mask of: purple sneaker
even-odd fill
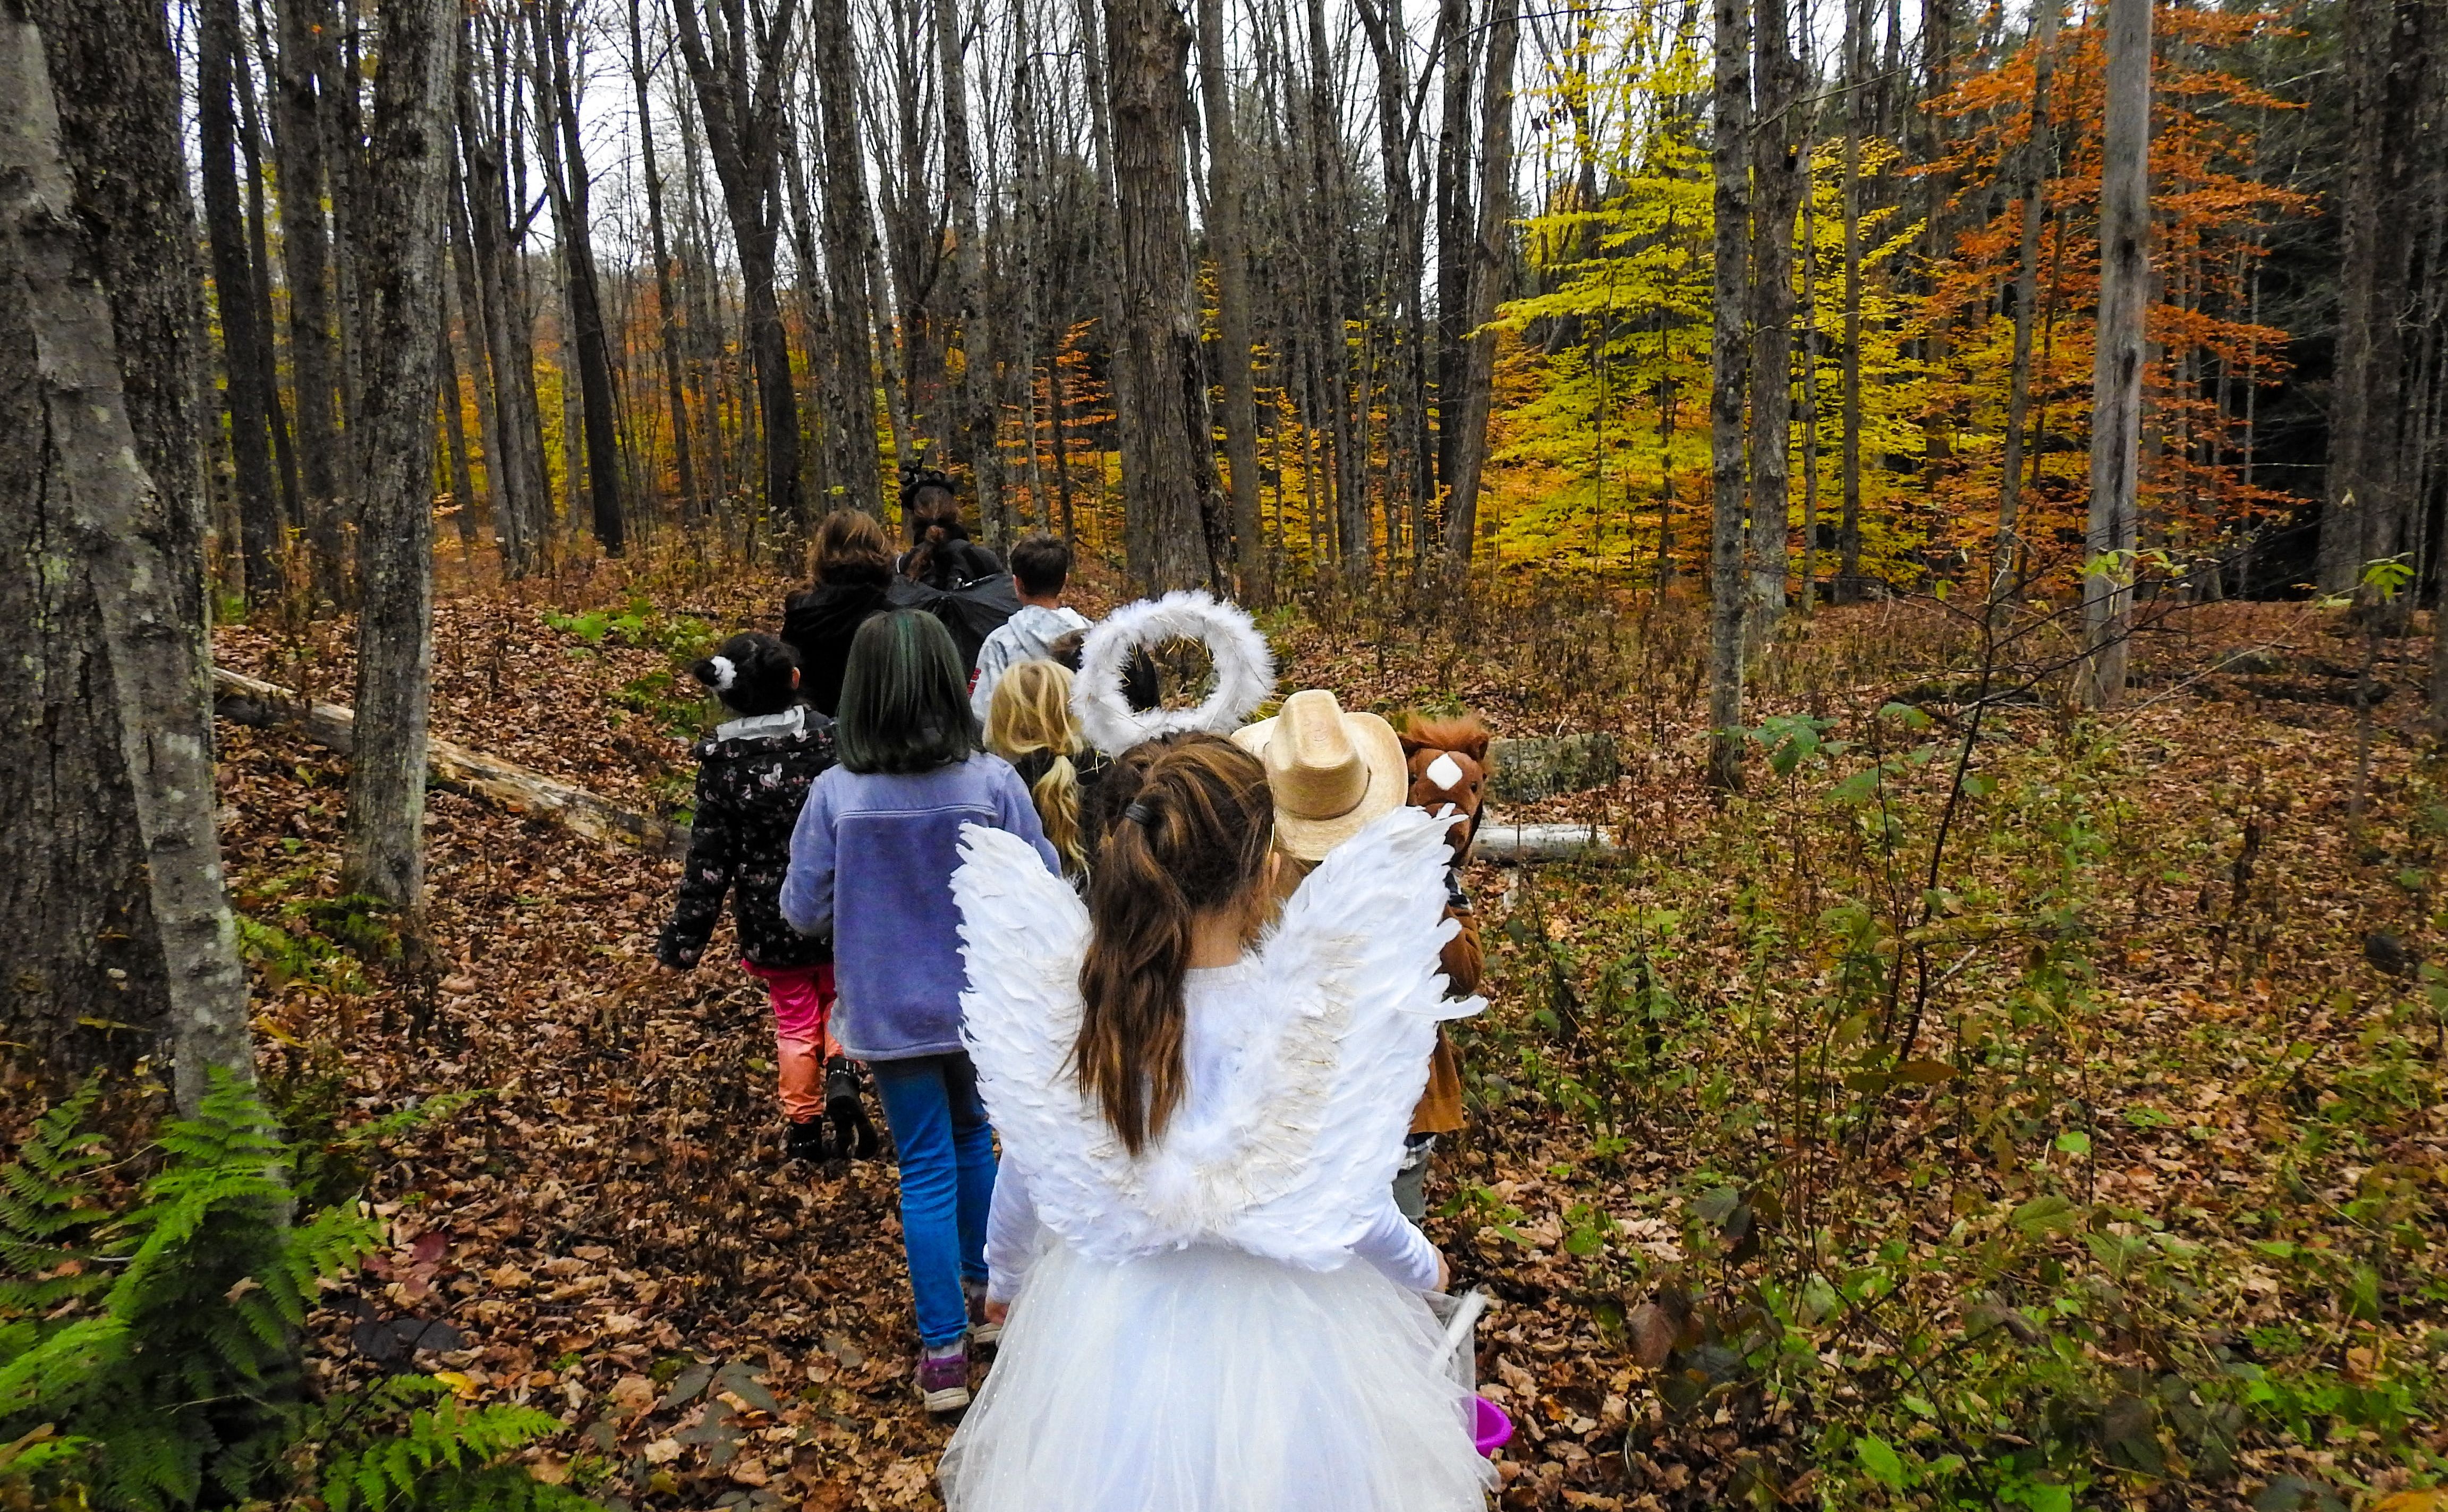
[[[968,1366],[966,1340],[923,1351],[916,1368],[917,1384],[926,1409],[931,1413],[950,1413],[966,1409],[971,1400],[967,1383]]]

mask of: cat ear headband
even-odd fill
[[[1272,695],[1276,672],[1272,650],[1245,609],[1194,589],[1123,606],[1087,632],[1070,704],[1082,735],[1110,756],[1159,736],[1194,730],[1224,735],[1238,728]],[[1197,640],[1206,647],[1214,669],[1214,688],[1205,702],[1194,709],[1134,710],[1124,693],[1124,673],[1133,651],[1176,639]]]

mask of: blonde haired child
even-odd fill
[[[1091,844],[1083,824],[1083,793],[1100,779],[1107,763],[1093,753],[1076,728],[1070,709],[1072,671],[1052,660],[1029,660],[1011,667],[997,679],[985,724],[986,747],[1012,765],[1027,785],[1046,838],[1061,858],[1064,874],[1076,885],[1085,879]]]

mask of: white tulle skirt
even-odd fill
[[[939,1471],[949,1512],[1482,1512],[1494,1471],[1473,1447],[1468,1393],[1438,1369],[1439,1327],[1425,1303],[1359,1261],[1329,1273],[1308,1272],[1225,1248],[1193,1248],[1113,1265],[1087,1261],[1055,1241],[1033,1266],[1013,1307],[984,1389],[951,1442]]]

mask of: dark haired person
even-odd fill
[[[748,632],[732,637],[690,671],[735,716],[699,746],[691,843],[675,913],[657,944],[657,959],[677,972],[698,965],[728,895],[743,969],[765,983],[775,1015],[780,1100],[787,1123],[786,1154],[792,1159],[874,1155],[876,1137],[860,1106],[854,1069],[840,1060],[827,1078],[828,1015],[833,995],[831,942],[788,928],[778,907],[794,827],[808,791],[835,757],[831,722],[800,702],[801,670],[793,650],[771,635]],[[834,1133],[833,1148],[825,1145],[829,1117]]]
[[[1006,671],[1023,661],[1055,659],[1055,646],[1071,634],[1087,630],[1089,621],[1061,603],[1073,559],[1071,548],[1058,536],[1041,532],[1023,537],[1011,549],[1010,567],[1021,608],[986,637],[979,652],[970,695],[971,711],[983,724],[990,712],[995,686]]]
[[[949,478],[939,471],[920,468],[909,473],[902,490],[902,504],[911,544],[895,565],[903,576],[935,590],[949,592],[1004,573],[1004,565],[993,552],[971,541]]]
[[[988,1227],[989,1316],[1007,1314],[993,1372],[938,1470],[947,1512],[1482,1512],[1494,1471],[1475,1450],[1469,1395],[1445,1370],[1442,1332],[1423,1294],[1442,1288],[1446,1267],[1427,1238],[1396,1210],[1390,1184],[1440,1019],[1478,1008],[1443,999],[1444,825],[1404,806],[1371,821],[1325,860],[1271,927],[1277,817],[1261,760],[1212,735],[1179,735],[1108,777],[1128,791],[1081,902],[1009,836],[974,831],[954,884],[972,976],[964,1010],[978,1079],[1004,1152]]]
[[[834,1031],[847,1053],[870,1065],[898,1152],[905,1250],[922,1344],[916,1382],[929,1411],[954,1411],[968,1403],[966,1341],[985,1289],[984,1232],[996,1172],[990,1134],[963,1042],[961,999],[967,979],[950,883],[965,826],[1008,831],[1053,874],[1061,861],[1045,839],[1028,790],[1009,764],[985,752],[948,632],[926,612],[898,609],[862,624],[851,650],[834,735],[839,761],[812,788],[794,833],[779,908],[793,928],[831,939],[838,994]]]
[[[861,624],[889,608],[895,569],[891,546],[881,522],[861,509],[839,509],[827,516],[818,525],[813,549],[814,586],[787,599],[780,637],[798,653],[805,676],[804,694],[818,711],[831,718],[836,713],[851,641]]]

